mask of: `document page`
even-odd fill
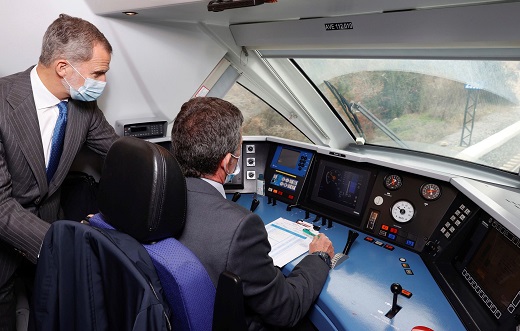
[[[269,254],[273,260],[275,266],[282,267],[291,261],[305,253],[307,253],[309,244],[312,240],[313,236],[318,234],[318,232],[314,231],[311,226],[294,222],[283,218],[279,218],[274,221],[266,225],[266,230],[268,234],[268,239],[271,246],[271,251]]]

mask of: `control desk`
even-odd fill
[[[333,269],[311,313],[312,322],[321,330],[458,330],[476,330],[481,331],[518,330],[520,323],[520,220],[519,216],[520,196],[517,178],[500,178],[500,174],[488,174],[488,170],[459,168],[448,161],[407,155],[397,159],[394,154],[370,156],[283,140],[271,139],[249,141],[245,137],[241,158],[243,173],[225,186],[231,200],[235,192],[242,193],[236,202],[260,215],[266,224],[282,217],[292,221],[303,220],[316,226],[332,240],[336,253],[342,252],[352,231],[360,234],[351,246],[347,259]],[[281,270],[287,275],[301,258],[297,258]],[[465,173],[475,171],[469,176],[460,177],[454,173]]]
[[[436,331],[449,330],[466,330],[418,254],[365,234],[361,233],[349,250],[348,259],[329,272],[329,277],[311,313],[311,319],[319,330],[350,330],[354,331],[401,330],[411,331],[415,327],[424,326]],[[260,203],[255,211],[266,224],[280,217],[294,221],[305,219],[306,213],[298,208],[287,211],[287,205],[279,202],[274,206],[268,203],[268,198],[264,196],[256,196]],[[335,223],[329,228],[319,220],[313,224],[320,226],[320,232],[326,234],[332,241],[336,252],[341,252],[346,244],[349,227]],[[399,295],[396,302],[402,309],[391,319],[384,316],[392,309],[393,294],[390,288],[393,283],[399,283],[407,295]],[[253,194],[243,194],[236,202],[249,210],[253,198]],[[287,275],[302,258],[298,258],[284,267],[282,271]],[[306,221],[311,223],[315,219],[315,215],[311,215]]]

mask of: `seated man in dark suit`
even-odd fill
[[[201,261],[216,287],[220,273],[226,270],[239,276],[243,283],[246,317],[250,330],[269,329],[295,326],[302,320],[321,291],[330,269],[330,259],[334,254],[333,244],[323,233],[315,237],[309,246],[309,255],[302,259],[287,278],[279,270],[268,255],[270,246],[264,224],[260,217],[226,198],[223,184],[239,171],[237,164],[241,151],[241,129],[243,117],[239,109],[227,101],[216,98],[205,97],[192,99],[184,104],[176,118],[172,130],[172,150],[187,178],[187,213],[185,227],[179,240],[191,250]]]

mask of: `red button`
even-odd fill
[[[386,231],[390,228],[389,227],[388,225],[383,225],[385,224],[381,225],[381,229]]]
[[[385,244],[384,248],[390,250],[390,251],[394,250],[394,247],[388,244]]]
[[[404,289],[402,289],[401,294],[407,298],[409,298],[413,295],[412,294],[411,292]]]
[[[374,240],[372,237],[368,237],[368,236],[364,238],[364,240],[369,242],[373,242]]]
[[[390,228],[390,232],[396,234],[398,233],[398,229],[396,228]]]

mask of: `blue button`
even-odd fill
[[[405,244],[409,246],[414,247],[415,245],[415,241],[411,240],[407,240]]]
[[[390,239],[395,240],[396,239],[396,235],[392,233],[388,233],[387,237]]]

